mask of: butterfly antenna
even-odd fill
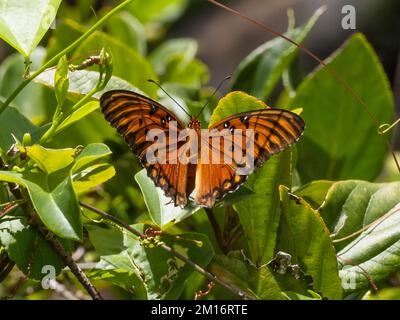
[[[208,99],[204,105],[201,109],[200,111],[196,116],[196,118],[199,117],[199,116],[202,112],[207,106],[211,100],[219,90],[224,83],[228,80],[231,79],[231,76],[228,76],[221,80],[217,87],[214,91],[213,93]]]
[[[177,100],[173,98],[169,93],[168,95],[168,92],[162,88],[160,84],[159,84],[155,81],[151,79],[148,79],[148,83],[149,82],[156,84],[170,99],[176,103],[176,105],[178,105],[185,113],[186,114],[190,117],[192,117],[186,110],[186,109],[182,107],[183,106],[179,104]]]

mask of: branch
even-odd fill
[[[101,296],[95,287],[91,283],[89,279],[86,275],[82,270],[72,258],[70,254],[66,251],[64,247],[51,231],[49,231],[45,225],[41,221],[34,210],[27,202],[21,204],[21,207],[30,219],[31,223],[48,242],[59,256],[61,257],[64,262],[86,290],[91,297],[95,300],[103,300]],[[11,191],[17,199],[24,199],[24,198],[20,189],[19,186],[10,184],[10,189]]]
[[[249,300],[254,300],[254,297],[230,285],[217,278],[200,266],[189,259],[185,256],[165,244],[161,244],[159,247],[166,251],[170,253],[182,261],[191,266],[197,271],[211,281],[219,284],[235,295],[242,299]],[[101,210],[86,203],[79,201],[81,206],[90,210],[96,213],[104,218],[109,220],[115,223],[140,238],[145,239],[148,237],[139,231],[133,228],[125,222],[116,217],[109,214]]]

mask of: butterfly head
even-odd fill
[[[196,130],[201,130],[201,122],[197,119],[195,117],[191,117],[189,122],[188,123],[188,128]]]

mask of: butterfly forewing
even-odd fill
[[[164,142],[166,156],[169,161],[173,157],[167,153],[175,147],[168,148],[169,134],[179,135],[179,131],[183,129],[182,123],[167,109],[158,103],[148,98],[133,92],[122,90],[115,90],[104,93],[100,100],[100,105],[106,119],[123,137],[132,150],[139,158],[143,166],[146,168],[148,176],[152,179],[156,186],[162,188],[167,197],[171,197],[176,205],[185,205],[187,201],[186,191],[187,177],[187,165],[182,164],[177,161],[171,161],[165,163],[149,162],[147,158],[148,153],[154,145],[154,141],[147,141],[146,137],[151,129],[164,133],[166,141],[157,141]],[[158,152],[163,151],[159,148]]]

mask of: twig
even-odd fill
[[[209,272],[180,253],[165,244],[160,244],[160,248],[170,253],[182,261],[191,266],[197,271],[211,281],[219,284],[235,295],[242,299],[249,300],[254,300],[254,297],[250,295],[243,291],[239,290],[215,277]],[[101,210],[86,203],[79,201],[81,206],[88,209],[113,222],[130,232],[136,236],[142,239],[146,239],[146,235],[139,231],[133,228],[129,225],[116,217],[111,215],[106,212]]]
[[[200,298],[208,295],[214,287],[216,285],[213,282],[209,281],[207,285],[207,290],[204,291],[200,290],[195,293],[195,298],[193,299],[198,300]]]
[[[205,208],[205,211],[213,229],[216,239],[219,245],[219,246],[224,253],[226,253],[226,242],[224,238],[219,225],[216,219],[212,210],[213,209]]]
[[[36,213],[32,207],[26,202],[26,203],[21,204],[21,207],[30,219],[31,223],[48,242],[69,268],[71,271],[94,300],[102,300],[101,296],[97,290],[91,283],[89,279],[86,275],[82,270],[72,258],[70,254],[66,251],[64,247],[51,231],[48,230],[42,222],[38,218]],[[17,185],[10,184],[10,189],[11,191],[17,199],[25,199],[20,189]]]

